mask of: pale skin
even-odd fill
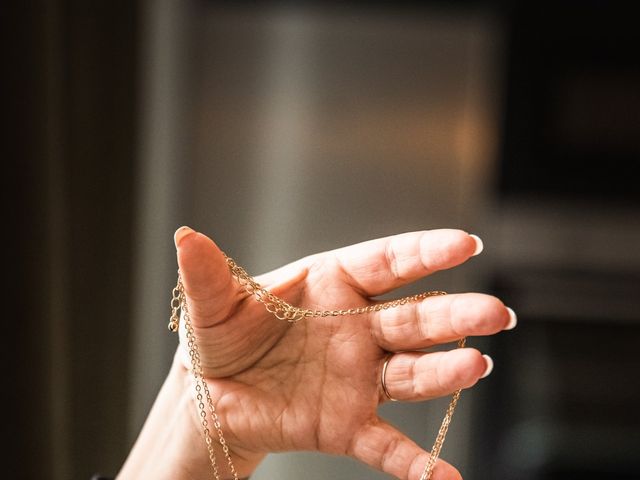
[[[435,345],[449,343],[465,336],[491,335],[515,326],[515,315],[496,297],[474,292],[431,297],[390,310],[347,317],[310,318],[293,325],[276,319],[236,283],[217,244],[203,234],[182,226],[175,234],[177,257],[206,377],[235,466],[241,478],[249,476],[268,452],[317,451],[350,456],[397,479],[418,480],[430,454],[378,415],[378,406],[388,400],[381,387],[381,371],[385,360],[391,354],[385,378],[389,394],[400,401],[423,401],[452,394],[457,389],[471,387],[491,371],[492,361],[472,347],[441,352],[418,351]],[[319,309],[347,308],[373,304],[372,298],[433,273],[462,264],[482,248],[478,239],[463,231],[448,229],[405,233],[303,258],[282,268],[255,278],[267,289],[294,305]],[[213,478],[193,397],[193,386],[182,321],[180,344],[169,374],[142,431],[117,479],[196,479]],[[432,480],[455,480],[463,478],[453,466],[439,459],[434,470]],[[222,478],[231,478],[221,449],[216,450]]]

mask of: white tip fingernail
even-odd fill
[[[476,243],[476,247],[472,255],[473,256],[475,256],[479,254],[483,251],[484,246],[483,245],[483,241],[478,236],[474,234],[470,234],[469,236],[473,238]]]
[[[174,237],[174,241],[176,248],[179,246],[181,240],[188,235],[195,232],[194,231],[194,230],[186,226],[182,226],[184,227],[181,227],[175,232]]]
[[[494,363],[492,359],[489,355],[483,354],[485,355],[482,355],[486,362],[486,368],[481,378],[484,378],[488,376],[492,371],[494,367]]]
[[[507,310],[509,314],[509,321],[506,327],[505,326],[505,330],[510,330],[516,327],[517,323],[518,323],[517,316],[513,309],[509,308],[511,307],[506,307]]]

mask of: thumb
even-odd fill
[[[237,287],[233,282],[225,257],[217,245],[205,235],[197,232],[185,226],[180,228],[175,232],[174,239],[177,251],[177,259],[187,299],[189,310],[194,327],[204,328],[212,326],[224,320],[232,307],[231,300]]]
[[[277,320],[257,302],[246,302],[242,306],[242,299],[247,297],[241,291],[242,287],[234,280],[224,254],[210,238],[187,227],[181,227],[175,235],[178,262],[181,274],[190,318],[205,377],[226,377],[244,370],[261,358],[281,337],[288,328],[288,323]],[[182,327],[180,331],[181,359],[186,368],[190,368],[191,356],[186,339],[185,323],[181,322]]]

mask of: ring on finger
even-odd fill
[[[385,395],[390,401],[395,402],[399,400],[393,397],[392,397],[386,385],[385,379],[387,370],[388,364],[393,355],[394,354],[389,354],[386,358],[382,368],[381,375],[381,383],[382,389]]]

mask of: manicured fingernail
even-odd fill
[[[183,226],[176,230],[175,234],[174,235],[174,241],[176,248],[178,247],[182,239],[186,236],[192,233],[194,233],[194,230],[186,226]]]
[[[475,256],[479,254],[483,251],[484,246],[483,245],[483,241],[478,236],[474,234],[470,234],[469,236],[473,238],[476,243],[476,247],[472,255],[473,256]]]
[[[494,363],[492,359],[489,355],[484,354],[483,356],[486,362],[486,368],[481,378],[484,378],[488,376],[492,371],[494,367]]]
[[[509,314],[509,321],[506,327],[505,326],[505,330],[510,330],[516,327],[516,326],[518,322],[516,313],[509,307],[506,307],[507,310]]]

